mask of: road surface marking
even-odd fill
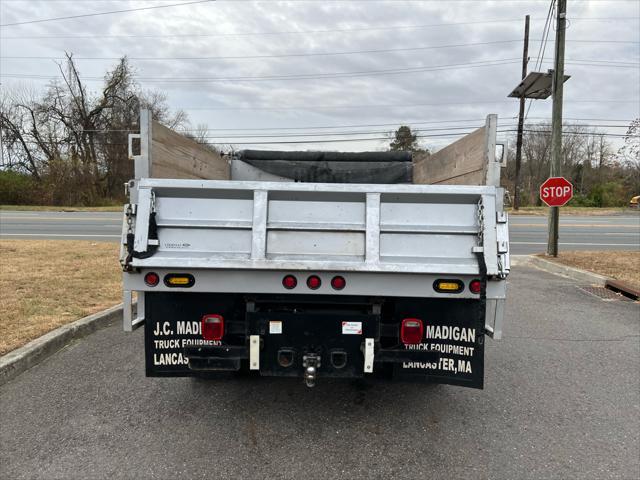
[[[78,238],[85,237],[94,237],[103,238],[107,237],[112,238],[120,238],[122,235],[97,234],[53,234],[45,233],[41,234],[25,233],[0,233],[0,237],[7,236],[21,236],[44,237],[74,237]]]
[[[562,228],[588,228],[592,227],[597,228],[640,228],[640,225],[620,224],[579,224],[561,223],[560,226]],[[511,223],[509,227],[547,227],[547,223],[533,224],[525,224]]]
[[[65,217],[43,216],[6,216],[0,215],[0,219],[6,220],[27,219],[31,220],[32,219],[43,220],[47,221],[51,220],[56,221],[71,221],[78,222],[86,220],[97,221],[106,221],[112,220],[106,217]],[[118,222],[122,221],[118,218],[115,218],[111,221]]]
[[[627,243],[584,243],[574,242],[570,243],[560,242],[559,245],[578,246],[582,245],[587,246],[617,246],[636,247],[640,248],[639,244]],[[547,242],[515,242],[511,241],[510,244],[513,245],[547,245]]]
[[[592,235],[603,236],[616,236],[633,237],[640,238],[640,232],[596,232]],[[519,232],[513,234],[519,236],[534,235],[548,235],[548,231],[532,231],[528,232]],[[564,236],[585,236],[585,232],[567,232],[565,231],[560,233]]]

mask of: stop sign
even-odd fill
[[[573,186],[568,180],[563,177],[549,177],[540,187],[540,198],[545,204],[551,207],[557,207],[565,205],[573,196]]]

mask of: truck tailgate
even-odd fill
[[[131,267],[227,269],[316,270],[455,274],[478,274],[479,270],[476,252],[483,252],[488,275],[501,275],[508,270],[508,249],[506,233],[506,216],[496,213],[496,206],[501,210],[501,189],[491,186],[312,184],[293,183],[142,179],[137,186],[137,204],[123,230],[123,245],[129,232],[135,234],[134,249],[148,258],[128,258]],[[123,248],[123,262],[127,252]]]

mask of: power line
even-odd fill
[[[409,47],[385,49],[377,49],[331,52],[306,52],[262,55],[232,56],[168,57],[126,57],[131,60],[141,61],[192,60],[219,60],[242,59],[280,58],[293,57],[332,56],[359,54],[384,53],[394,52],[415,51],[475,46],[499,44],[512,43],[521,41],[515,38],[514,40],[504,40],[481,42],[443,45]],[[55,60],[64,60],[64,57],[38,56],[2,56],[3,59],[32,59]],[[73,60],[118,60],[123,57],[98,57],[74,56]]]
[[[313,131],[309,132],[293,133],[284,130],[292,130],[285,127],[273,127],[269,128],[247,129],[218,129],[214,128],[194,129],[180,129],[178,133],[231,131],[235,132],[248,131],[281,130],[280,132],[265,134],[243,134],[237,133],[231,134],[217,135],[211,138],[231,138],[236,137],[240,138],[249,137],[288,137],[311,136],[326,136],[337,135],[341,136],[363,134],[379,134],[386,133],[390,130],[378,131],[368,131],[364,130],[335,132],[317,132]],[[454,126],[431,128],[413,128],[411,132],[423,132],[446,131],[475,129],[479,128],[479,124],[474,125]],[[564,123],[563,126],[568,127],[611,128],[628,128],[628,125],[597,124],[573,123]],[[131,132],[135,132],[138,130],[126,129],[86,129],[74,131],[77,133],[89,132],[98,133],[107,133],[118,132],[122,133]],[[417,123],[411,122],[396,122],[391,124],[381,124],[381,126],[388,126],[397,127],[403,125],[417,125]],[[512,122],[504,123],[499,122],[499,127],[514,127],[518,125]],[[303,127],[307,130],[319,129],[323,127]],[[340,127],[325,127],[326,128],[342,128]],[[513,120],[508,117],[507,120]]]
[[[369,137],[347,138],[316,139],[312,140],[285,140],[263,141],[241,141],[213,142],[199,142],[197,143],[212,145],[268,145],[291,144],[313,144],[336,143],[361,142],[372,141],[390,141],[389,137]],[[562,135],[593,136],[626,138],[630,136],[626,134],[618,134],[591,132],[570,132],[565,131]],[[442,138],[463,136],[473,132],[469,131],[468,132],[416,135],[417,138]],[[110,145],[115,146],[124,146],[128,144],[124,142],[95,142],[96,145],[101,145],[106,146]],[[538,134],[551,135],[550,131],[537,130],[531,129],[525,129],[524,131]],[[518,131],[514,129],[508,129],[506,130],[498,130],[497,133],[510,133]],[[43,142],[49,144],[58,144],[63,145],[68,142],[57,141],[59,142]],[[26,141],[25,143],[38,145],[38,143],[33,141]],[[215,137],[205,136],[204,138],[218,139],[223,137]]]
[[[285,138],[308,137],[329,137],[334,136],[339,137],[359,135],[378,135],[392,133],[390,130],[375,130],[373,131],[356,131],[334,132],[313,132],[295,133],[241,134],[232,134],[212,135],[209,130],[203,138],[227,139],[240,138]],[[419,128],[410,130],[415,134],[435,132],[444,132],[438,135],[452,136],[461,134],[453,131],[464,130],[464,135],[480,127],[476,125],[467,125],[458,127],[433,128],[423,129]],[[572,134],[593,135],[609,134],[611,133],[580,132],[567,132]],[[627,125],[604,125],[599,128],[627,128]],[[516,124],[513,123],[509,124],[499,124],[499,127],[506,128],[516,128]],[[564,124],[565,127],[577,126],[586,127],[592,127],[586,125]],[[526,130],[524,131],[539,131],[531,129]],[[504,132],[513,130],[501,130]]]
[[[209,3],[217,0],[196,0],[187,2],[168,4],[125,9],[115,10],[85,14],[57,17],[42,19],[1,24],[0,27],[6,27],[48,22],[64,20],[82,18],[108,15],[131,12],[168,8],[196,4]]]
[[[167,77],[145,76],[132,76],[136,81],[164,84],[192,84],[222,82],[252,82],[333,79],[407,74],[460,69],[509,65],[518,63],[518,59],[499,59],[467,63],[439,65],[424,67],[411,67],[391,69],[344,72],[319,73],[255,76],[205,77]],[[626,62],[614,63],[595,63],[584,61],[566,61],[567,65],[587,66],[615,68],[637,68],[637,63]],[[0,77],[9,78],[52,80],[60,78],[59,76],[16,73],[3,73]],[[104,81],[104,77],[86,76],[83,81]]]
[[[428,125],[450,123],[484,122],[485,118],[477,119],[448,120],[434,121],[404,120],[391,123],[367,124],[359,124],[324,126],[290,127],[286,126],[274,127],[234,128],[207,128],[203,131],[215,132],[220,131],[231,131],[235,132],[244,131],[275,131],[308,130],[326,130],[346,128],[396,127],[403,125],[407,125],[411,126],[420,125]],[[567,120],[576,121],[591,120],[595,121],[618,122],[624,122],[624,125],[596,124],[591,124],[581,123],[571,124],[565,123],[564,126],[581,126],[599,128],[627,128],[632,119],[623,120],[605,119],[591,119],[567,118]],[[191,131],[195,132],[202,131],[202,129],[188,129],[185,131]],[[516,117],[504,117],[505,120],[515,120]],[[532,117],[537,119],[548,120],[546,117]],[[468,127],[473,128],[474,126]]]
[[[463,63],[438,65],[423,67],[413,67],[390,69],[343,72],[281,75],[253,76],[219,77],[133,77],[138,80],[162,83],[194,83],[228,81],[243,81],[296,80],[334,78],[345,78],[367,76],[391,75],[463,68],[475,68],[479,67],[503,65],[514,63],[518,59],[498,59]],[[25,74],[7,73],[0,76],[8,78],[27,78],[54,79],[59,77]],[[102,77],[85,77],[85,80],[93,80],[104,81]]]
[[[290,130],[314,130],[329,129],[356,128],[394,126],[405,125],[458,123],[475,122],[484,122],[484,118],[468,119],[449,120],[427,121],[418,120],[412,121],[404,120],[391,123],[365,124],[335,125],[309,126],[303,127],[299,126],[291,127],[286,126],[272,127],[240,128],[229,128],[181,129],[180,131],[194,132],[205,131],[267,131]],[[129,129],[110,129],[108,130],[93,130],[96,132],[105,132],[109,131],[116,132],[129,132],[134,131]]]
[[[255,36],[286,35],[336,33],[354,33],[366,31],[387,30],[404,30],[485,24],[519,22],[519,18],[501,19],[443,23],[408,25],[341,28],[310,30],[295,30],[267,32],[242,32],[220,33],[186,33],[176,34],[168,33],[146,34],[111,34],[69,35],[65,34],[5,36],[0,37],[2,39],[26,39],[75,38],[163,38],[186,37],[232,37]],[[634,21],[640,19],[640,17],[578,17],[571,20],[578,20],[597,21],[601,20]]]
[[[370,137],[368,138],[352,138],[348,139],[340,138],[336,139],[306,140],[263,141],[247,141],[239,142],[235,141],[223,142],[201,142],[213,145],[226,145],[230,144],[239,145],[257,145],[280,144],[308,144],[331,143],[359,142],[368,141],[389,141],[389,137]],[[416,135],[417,138],[443,138],[463,136],[473,132],[470,131],[456,133],[440,134]],[[585,135],[598,136],[617,137],[624,138],[628,136],[623,134],[591,133],[587,133],[563,132],[563,135]],[[525,132],[537,133],[550,135],[550,131],[529,130],[525,129]],[[518,131],[512,128],[508,130],[498,130],[497,133],[510,133]]]
[[[533,71],[537,71],[542,65],[543,60],[549,33],[551,29],[552,20],[555,4],[555,0],[551,0],[547,16],[543,30],[542,36],[535,66]],[[527,108],[523,121],[526,121],[534,99],[530,99]]]
[[[348,139],[340,138],[336,139],[306,140],[263,141],[247,141],[239,142],[235,141],[221,142],[200,142],[212,145],[226,145],[230,144],[239,145],[257,145],[280,144],[308,144],[331,143],[359,142],[368,141],[389,141],[389,137],[370,137],[368,138],[352,138]],[[619,134],[597,133],[587,133],[563,132],[563,135],[598,136],[614,137],[619,138],[625,138],[629,135]],[[469,131],[459,133],[441,134],[416,135],[417,138],[442,138],[463,136],[473,132]],[[551,131],[525,130],[525,132],[529,132],[550,135]],[[512,128],[508,130],[498,130],[497,133],[510,133],[518,131]]]
[[[273,138],[280,138],[339,137],[365,135],[372,135],[391,134],[391,130],[356,131],[310,132],[293,133],[289,132],[263,133],[233,133],[213,134],[216,129],[205,129],[200,132],[205,134],[198,138],[222,139]],[[455,127],[427,128],[412,129],[412,133],[419,134],[430,133],[425,136],[451,136],[470,133],[480,127],[475,124]],[[125,133],[138,131],[129,129],[89,129],[85,130],[68,130],[77,134],[88,133],[96,133],[100,134],[111,133]],[[627,125],[603,125],[571,124],[565,123],[564,127],[612,128],[627,128]],[[567,134],[584,135],[622,135],[608,132],[595,132],[566,131]],[[508,128],[516,128],[516,123],[501,123],[499,127],[501,132],[510,132],[515,130],[504,130]],[[177,133],[186,134],[199,131],[196,129],[181,129]],[[529,128],[524,131],[535,132],[544,132],[546,131]],[[454,132],[461,129],[465,132]],[[394,126],[400,126],[397,122]],[[435,134],[432,132],[441,132]],[[365,139],[369,137],[361,137]]]
[[[211,33],[153,34],[133,34],[121,35],[105,34],[77,35],[56,35],[4,36],[0,38],[5,39],[50,38],[137,38],[192,37],[228,37],[284,35],[336,33],[343,33],[382,30],[392,30],[415,29],[482,24],[501,23],[507,23],[516,21],[520,19],[496,19],[494,20],[486,20],[444,23],[389,26],[360,27],[348,28],[319,29],[315,30],[296,30],[265,32],[242,32],[220,33]]]
[[[422,103],[400,104],[369,104],[333,105],[319,105],[279,106],[275,107],[263,106],[230,107],[224,106],[194,106],[184,107],[183,110],[192,111],[207,111],[246,110],[250,111],[263,110],[296,110],[349,109],[386,108],[401,108],[424,107],[466,105],[488,105],[501,103],[506,104],[513,104],[512,100],[496,99],[497,100],[478,101],[474,100],[454,102],[434,102]],[[581,100],[573,100],[565,101],[565,103],[630,103],[634,100],[612,99],[589,99]]]
[[[564,117],[563,116],[564,120],[579,121],[595,121],[618,122],[626,122],[627,124],[633,121],[635,119],[614,119],[592,118],[584,118],[568,117]],[[528,117],[534,119],[541,120],[539,119],[546,120],[551,120],[547,117]]]
[[[144,57],[135,57],[126,55],[111,57],[79,56],[73,56],[73,60],[119,60],[126,56],[129,60],[142,61],[169,61],[216,60],[232,60],[278,58],[299,57],[330,56],[334,56],[360,54],[372,54],[429,50],[488,45],[512,43],[519,43],[521,39],[514,39],[512,40],[501,40],[482,42],[427,46],[408,47],[384,49],[376,49],[345,51],[329,52],[302,52],[277,54],[255,55],[211,56],[186,56],[174,57],[166,56]],[[65,57],[45,56],[29,56],[3,55],[2,59],[48,60],[65,60]],[[574,60],[572,61],[610,63],[625,63],[624,61],[586,60]],[[601,41],[595,40],[589,42],[599,43]]]
[[[586,61],[564,61],[565,65],[584,66],[598,67],[617,68],[637,68],[640,64],[640,63],[628,62],[614,62],[616,61],[608,62],[604,62],[598,61],[594,62]],[[542,63],[553,63],[553,60],[546,60]]]

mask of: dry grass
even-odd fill
[[[0,356],[58,327],[121,302],[121,273],[118,261],[119,245],[111,243],[76,241],[36,240],[0,240]]]
[[[561,215],[575,215],[596,216],[619,215],[621,214],[638,213],[638,209],[620,208],[605,208],[583,207],[561,207],[560,211]],[[505,210],[511,215],[535,215],[544,216],[548,215],[549,207],[521,207],[518,211],[514,211],[512,207],[509,207]]]
[[[568,251],[560,253],[557,259],[545,256],[545,258],[567,265],[586,270],[615,279],[623,281],[640,288],[640,251]]]
[[[0,205],[0,210],[27,211],[44,211],[67,212],[122,212],[122,204],[110,206],[88,207],[55,206],[22,205]]]

